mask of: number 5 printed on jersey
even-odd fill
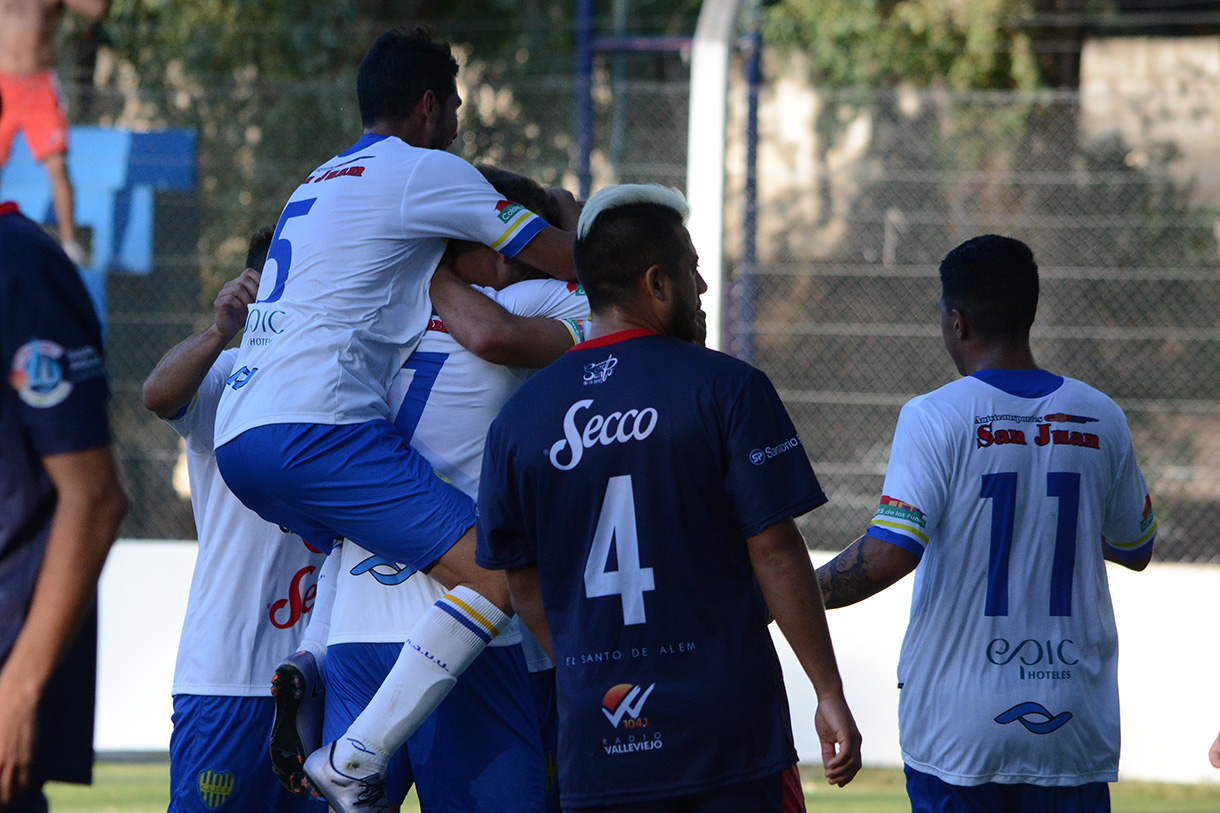
[[[644,593],[655,589],[652,567],[640,568],[638,536],[631,475],[620,475],[609,479],[584,573],[586,596],[590,599],[616,595],[620,595],[625,625],[645,624],[646,620]],[[612,543],[616,551],[617,570],[609,570]]]
[[[281,235],[290,219],[306,215],[318,198],[294,201],[287,204],[276,227],[267,255],[267,261],[276,261],[276,280],[271,293],[264,299],[258,301],[269,303],[278,301],[282,297],[292,261],[292,243]]]

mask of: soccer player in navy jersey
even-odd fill
[[[828,607],[846,606],[873,595],[915,570],[912,610],[898,665],[900,741],[913,811],[1032,810],[1060,813],[1110,810],[1108,783],[1116,780],[1119,754],[1118,642],[1104,562],[1142,571],[1151,558],[1157,525],[1123,411],[1095,388],[1037,367],[1029,342],[1039,294],[1038,269],[1028,245],[1008,237],[983,234],[955,248],[941,262],[940,322],[945,347],[962,378],[906,403],[898,419],[879,507],[865,535],[817,571]]]
[[[513,606],[544,646],[549,643],[558,669],[560,789],[564,809],[629,810],[683,809],[699,813],[782,810],[784,775],[797,760],[780,666],[767,627],[773,615],[819,695],[816,724],[828,781],[846,785],[860,768],[860,737],[845,701],[816,578],[794,518],[826,502],[790,419],[766,376],[743,362],[693,344],[700,330],[700,294],[706,289],[684,220],[689,208],[679,192],[651,185],[611,187],[591,197],[581,214],[577,235],[577,269],[591,307],[592,337],[531,378],[505,406],[489,431],[479,498],[478,563],[507,571]]]
[[[111,452],[100,324],[76,268],[54,240],[10,203],[0,203],[0,359],[6,380],[0,387],[0,808],[11,813],[39,813],[48,810],[42,787],[47,779],[89,784],[92,772],[96,631],[95,591],[100,573],[127,507]]]

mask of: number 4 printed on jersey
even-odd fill
[[[616,595],[621,597],[624,625],[645,624],[646,620],[644,593],[654,590],[653,568],[640,568],[638,536],[631,475],[619,475],[609,480],[584,573],[584,581],[587,598],[595,598]],[[608,570],[612,544],[616,550],[617,570]]]

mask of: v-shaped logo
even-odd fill
[[[620,684],[612,688],[604,698],[602,711],[613,727],[617,728],[625,715],[630,716],[633,720],[639,718],[645,703],[650,694],[655,687],[655,682],[644,691],[638,686],[631,686],[627,684]]]

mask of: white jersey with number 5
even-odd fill
[[[1157,527],[1123,413],[1107,396],[1083,383],[1038,370],[985,370],[909,401],[898,419],[880,506],[867,534],[900,546],[922,557],[916,570],[910,620],[900,657],[900,738],[905,764],[958,786],[992,782],[1068,786],[1116,780],[1119,748],[1118,641],[1103,555],[1106,547],[1120,560],[1137,560],[1150,551]]]
[[[217,419],[217,447],[253,426],[292,423],[342,425],[390,417],[386,401],[389,384],[425,330],[431,311],[427,289],[448,237],[483,243],[511,258],[546,225],[522,206],[505,201],[470,163],[442,151],[415,148],[394,137],[365,135],[352,147],[319,168],[293,193],[277,224],[261,280],[257,303],[250,308],[237,366],[224,393]]]
[[[390,403],[396,425],[439,474],[473,498],[477,496],[486,431],[504,404],[531,372],[488,363],[458,344],[434,315],[422,340],[390,387]],[[430,578],[370,552],[348,541],[344,542],[328,643],[402,642],[420,615],[445,593],[443,588]],[[542,316],[560,320],[572,330],[574,343],[580,341],[589,310],[583,291],[573,284],[548,279],[523,281],[500,290],[480,289],[512,313],[525,317]],[[516,621],[490,644],[499,647],[521,641]],[[533,651],[531,661],[540,660]]]

